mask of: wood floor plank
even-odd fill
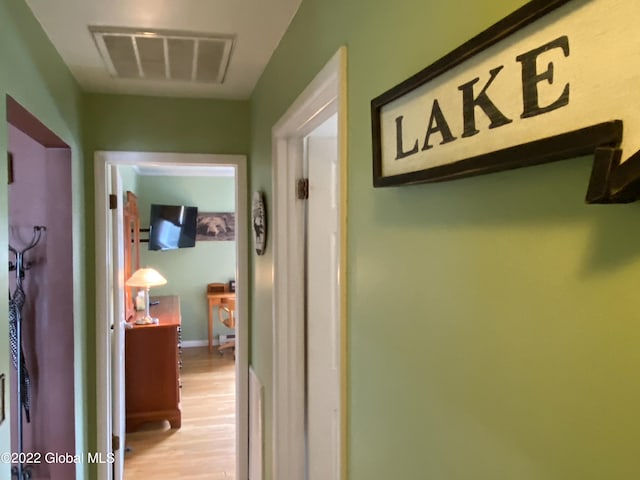
[[[180,429],[171,429],[168,422],[155,422],[144,425],[139,431],[126,435],[126,446],[131,450],[125,454],[125,480],[137,480],[155,478],[166,480],[176,479],[199,480],[235,480],[235,362],[228,352],[222,357],[215,351],[210,354],[205,347],[183,349],[183,368],[181,373],[182,389],[181,395],[182,425]]]

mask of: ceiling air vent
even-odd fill
[[[161,30],[146,30],[109,27],[89,27],[104,61],[112,76],[120,78],[134,78],[154,80],[168,80],[218,84],[224,81],[234,40],[234,36],[217,35]]]

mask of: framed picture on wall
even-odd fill
[[[255,248],[257,255],[263,255],[266,250],[266,214],[263,193],[256,191],[253,196],[252,205],[252,220]]]
[[[235,213],[199,212],[197,218],[196,237],[196,241],[231,241],[235,240]]]

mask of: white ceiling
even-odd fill
[[[235,99],[244,99],[248,98],[299,6],[301,0],[25,0],[67,65],[84,90],[92,92],[188,97],[201,97]],[[235,39],[227,73],[223,83],[211,85],[191,82],[159,81],[136,79],[117,79],[112,77],[105,66],[89,30],[89,26],[101,26],[139,28],[143,30],[176,30],[189,32],[234,35]]]

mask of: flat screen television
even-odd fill
[[[196,240],[196,227],[198,211],[197,207],[189,206],[168,205],[152,204],[150,209],[149,236],[149,250],[169,250],[181,248],[194,247]]]

